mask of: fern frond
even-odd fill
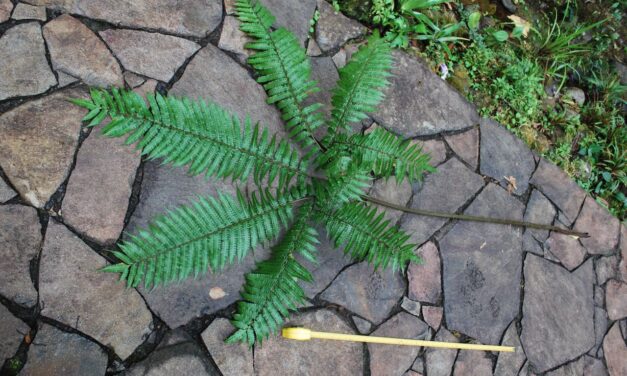
[[[373,171],[375,175],[387,178],[393,175],[400,184],[405,178],[411,181],[420,180],[425,172],[432,172],[436,170],[429,164],[430,156],[422,152],[422,148],[409,140],[405,140],[382,128],[376,128],[373,132],[366,134],[356,134],[351,136],[339,135],[335,138],[334,146],[325,153],[326,158],[334,159],[344,151],[349,151],[354,159],[365,169]]]
[[[226,342],[233,342],[237,341],[246,342],[252,346],[256,341],[260,342],[271,334],[276,333],[289,313],[305,302],[305,294],[298,281],[312,282],[312,275],[294,259],[294,254],[300,253],[312,261],[317,242],[317,230],[307,224],[312,204],[302,206],[300,210],[301,215],[278,245],[273,248],[271,258],[258,264],[255,270],[247,275],[242,294],[243,301],[238,302],[237,312],[232,321],[237,331],[228,338]]]
[[[121,262],[104,268],[103,271],[120,273],[121,280],[127,281],[127,286],[136,287],[143,279],[146,287],[186,278],[193,272],[196,276],[210,269],[215,272],[220,270],[227,264],[232,263],[245,257],[248,251],[257,245],[277,237],[281,229],[287,226],[293,215],[293,205],[307,196],[303,189],[293,189],[288,193],[284,192],[273,195],[268,191],[262,191],[247,198],[239,191],[237,197],[221,194],[216,198],[201,198],[196,202],[188,206],[182,206],[157,219],[149,225],[148,229],[141,231],[119,245],[120,250],[112,252]]]
[[[311,66],[305,50],[295,36],[285,28],[280,28],[274,31],[270,28],[275,19],[268,10],[256,0],[237,0],[236,5],[237,16],[241,22],[241,29],[255,40],[247,44],[246,48],[257,51],[247,60],[260,76],[256,79],[264,87],[268,94],[268,103],[274,103],[281,112],[290,136],[304,147],[315,145],[321,148],[313,133],[323,122],[321,113],[316,111],[322,106],[318,103],[307,106],[303,105],[303,101],[311,93],[318,91],[315,81],[311,81]]]
[[[332,208],[336,208],[347,202],[361,199],[361,195],[370,187],[372,178],[369,174],[370,170],[362,168],[351,160],[347,158],[336,158],[331,164],[326,166],[326,171],[328,179],[316,179],[313,183],[313,189],[316,198],[320,205],[327,205]]]
[[[229,177],[245,181],[251,173],[258,184],[266,177],[271,181],[278,177],[280,188],[284,187],[295,177],[302,180],[307,179],[307,167],[293,147],[286,141],[269,138],[267,130],[261,131],[258,125],[252,126],[248,117],[242,126],[238,117],[230,114],[215,104],[207,104],[203,101],[193,102],[186,98],[164,97],[159,94],[147,96],[150,106],[138,95],[131,91],[112,89],[111,91],[99,90],[91,90],[91,101],[79,100],[73,102],[90,110],[83,120],[90,121],[89,126],[99,125],[108,115],[112,119],[103,129],[104,134],[111,137],[127,136],[126,144],[136,143],[142,154],[152,158],[164,158],[165,162],[178,166],[188,165],[190,174],[205,174],[223,178]]]
[[[349,123],[361,121],[366,118],[368,112],[374,111],[376,106],[381,102],[384,96],[382,89],[388,85],[387,78],[392,65],[392,58],[389,43],[375,34],[368,38],[368,42],[357,51],[346,66],[339,70],[339,79],[333,92],[332,101],[333,108],[331,114],[331,119],[328,132],[331,138],[337,133],[349,130]]]
[[[396,226],[391,226],[388,220],[384,220],[384,215],[366,204],[358,202],[351,202],[346,204],[334,211],[323,208],[316,208],[318,220],[324,224],[329,235],[336,247],[344,246],[344,252],[356,260],[366,260],[377,268],[390,266],[394,269],[400,269],[409,261],[421,262],[413,251],[416,245],[407,243],[409,236]]]

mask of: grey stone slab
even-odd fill
[[[87,139],[83,143],[77,155],[74,169],[67,185],[62,207],[62,215],[65,222],[90,239],[103,244],[112,244],[118,239],[124,226],[124,222],[137,170],[141,160],[139,152],[132,146],[124,145],[124,139],[106,137],[101,134],[99,129],[94,129]]]
[[[341,12],[336,12],[332,5],[324,0],[318,0],[317,4],[320,17],[316,25],[315,32],[316,41],[323,52],[338,48],[351,39],[353,39],[365,34],[369,30],[358,22],[345,16]]]
[[[493,368],[492,360],[486,356],[485,352],[465,350],[461,350],[459,353],[455,362],[455,366],[453,376],[492,376],[492,366]]]
[[[276,18],[274,27],[284,27],[294,33],[303,46],[309,33],[310,21],[313,17],[316,6],[315,0],[304,0],[300,1],[282,0],[260,0],[262,4],[268,8]]]
[[[443,286],[445,315],[448,329],[458,331],[476,339],[483,343],[498,343],[506,329],[519,312],[522,262],[522,232],[520,228],[503,225],[462,221],[455,224],[440,242],[440,253],[443,263]],[[523,214],[524,206],[500,187],[490,183],[469,206],[465,214],[520,220]]]
[[[528,253],[525,262],[524,272],[525,282],[521,340],[528,359],[536,372],[543,372],[575,359],[589,350],[595,344],[593,297],[593,285],[594,279],[591,259],[571,274],[560,266]]]
[[[339,77],[338,72],[333,61],[330,57],[314,57],[310,58],[312,70],[311,79],[317,82],[320,91],[312,94],[303,102],[308,105],[315,103],[319,103],[323,105],[321,110],[328,116],[330,116],[332,107],[331,103],[332,91],[334,88]],[[320,134],[319,137],[324,135]]]
[[[416,254],[421,257],[423,262],[419,264],[411,262],[407,270],[408,286],[408,296],[410,299],[433,304],[439,303],[442,295],[442,289],[441,282],[442,278],[441,271],[441,261],[439,252],[436,246],[433,242],[427,242],[416,251]]]
[[[40,7],[22,3],[18,3],[15,8],[11,16],[12,19],[19,20],[24,20],[31,19],[43,21],[46,21],[47,17],[45,7]]]
[[[627,362],[624,360],[627,359],[627,346],[624,339],[621,335],[621,332],[618,323],[614,323],[605,337],[603,344],[603,351],[605,360],[610,376],[619,376],[627,374]]]
[[[13,357],[16,353],[20,344],[22,343],[23,338],[31,329],[22,321],[14,316],[4,305],[0,303],[0,317],[2,318],[0,321],[0,346],[0,362],[3,362],[7,359]]]
[[[605,289],[606,291],[605,299],[608,315],[611,320],[619,320],[627,317],[627,284],[617,280],[610,280],[607,284]]]
[[[182,375],[199,375],[217,376],[221,374],[214,369],[204,352],[193,339],[181,329],[172,331],[166,334],[159,346],[145,359],[135,364],[129,368],[125,375],[132,376],[159,376]]]
[[[13,4],[11,0],[0,0],[0,23],[7,21],[9,18],[13,9]]]
[[[227,344],[223,341],[236,330],[225,318],[216,318],[201,334],[202,339],[210,354],[223,376],[250,376],[254,375],[253,362],[253,351],[246,343],[239,343]]]
[[[165,82],[169,82],[180,66],[201,47],[198,44],[183,38],[136,30],[120,29],[109,29],[100,32],[99,34],[111,49],[113,53],[119,60],[125,69],[149,77]]]
[[[38,294],[30,275],[30,263],[39,255],[42,239],[41,228],[36,210],[30,207],[18,205],[5,205],[0,207],[0,294],[13,302],[26,307],[34,307],[37,303]]]
[[[580,240],[590,254],[608,254],[613,253],[618,244],[620,233],[620,221],[607,210],[601,206],[591,197],[587,196],[584,202],[583,206],[575,224],[574,229],[581,232],[586,232],[591,236]]]
[[[413,346],[392,346],[377,344],[368,344],[370,359],[370,372],[371,376],[401,375],[403,372],[411,367],[421,348]],[[421,320],[414,316],[404,312],[400,312],[392,317],[373,332],[371,336],[404,338],[411,339],[428,339],[430,332],[429,327]]]
[[[457,354],[457,350],[447,349],[428,348],[425,353],[425,361],[427,373],[428,376],[450,376],[452,372],[453,367]],[[442,326],[434,338],[435,341],[450,342],[458,342],[460,341]]]
[[[29,4],[45,6],[49,8],[59,10],[93,19],[106,21],[112,24],[135,28],[159,30],[174,34],[203,38],[213,31],[220,23],[222,19],[222,1],[216,0],[162,0],[138,1],[112,0],[108,1],[94,0],[25,0]]]
[[[127,289],[123,284],[118,282],[118,276],[110,273],[103,273],[98,270],[108,265],[106,260],[97,254],[64,226],[51,220],[48,226],[40,263],[39,290],[40,294],[41,314],[70,326],[88,335],[106,346],[110,346],[122,359],[126,359],[145,339],[151,331],[152,316],[140,295],[133,289]]]
[[[247,58],[252,54],[252,50],[246,49],[245,44],[253,40],[240,30],[240,22],[236,16],[225,16],[218,44],[219,48],[225,51],[228,51],[236,55],[238,59],[241,63],[245,63]]]
[[[364,368],[364,361],[362,344],[340,341],[290,341],[277,337],[271,337],[263,343],[262,347],[255,347],[254,353],[255,375],[283,375],[287,376],[314,375],[351,375],[357,373],[361,373]],[[330,310],[322,309],[292,316],[286,326],[301,326],[316,331],[327,331],[352,334],[352,330],[342,319]]]
[[[453,151],[456,154],[463,160],[471,166],[471,168],[476,169],[478,164],[479,154],[479,132],[478,128],[473,128],[467,131],[453,135],[445,136],[446,141]]]
[[[77,334],[67,333],[47,324],[41,324],[35,338],[35,345],[31,345],[28,350],[28,361],[19,374],[26,375],[55,375],[72,376],[95,375],[105,375],[108,361],[107,354],[95,343]]]
[[[412,194],[412,188],[410,183],[406,178],[402,183],[398,184],[395,178],[391,178],[387,180],[383,179],[379,179],[375,181],[368,194],[371,196],[397,205],[406,206],[411,198]],[[391,224],[396,224],[400,219],[404,212],[379,205],[372,205],[384,212],[385,219],[390,221]]]
[[[421,189],[412,199],[411,208],[454,213],[475,195],[484,185],[483,178],[471,171],[462,163],[456,159],[452,159],[438,167],[436,172],[428,175],[425,179]],[[406,214],[401,220],[401,226],[411,237],[411,241],[417,244],[422,244],[447,222],[447,219]]]
[[[532,153],[523,141],[509,131],[492,120],[483,118],[480,127],[481,131],[480,172],[497,180],[502,186],[507,187],[509,182],[504,178],[513,176],[516,180],[517,189],[512,192],[515,194],[523,194],[527,189],[530,178],[535,169],[535,161]]]
[[[36,21],[17,25],[7,30],[0,39],[0,100],[15,97],[35,95],[46,91],[57,83],[56,79],[48,64],[45,54],[45,48],[40,26]]]
[[[8,184],[6,184],[0,177],[0,203],[4,203],[8,201],[17,195],[17,193],[10,188]]]
[[[556,210],[549,200],[538,190],[534,189],[531,193],[526,209],[523,221],[541,224],[553,224],[556,214]],[[539,255],[543,255],[543,249],[541,245],[545,242],[549,235],[549,231],[536,229],[527,228],[524,230],[523,241],[523,250],[534,253]]]
[[[520,341],[516,326],[516,322],[512,322],[506,331],[503,338],[501,345],[506,346],[511,346],[515,347],[515,353],[507,353],[503,352],[499,353],[494,374],[501,376],[517,376],[525,361],[526,361],[526,357]]]
[[[584,260],[586,256],[586,251],[576,238],[561,233],[553,232],[546,241],[544,245],[545,251],[548,252],[558,260],[570,271],[578,267]]]
[[[79,137],[82,117],[86,114],[85,110],[69,102],[68,98],[84,98],[87,94],[81,89],[66,89],[40,99],[27,102],[5,113],[0,116],[0,164],[11,183],[24,199],[35,207],[42,208],[66,178],[72,164]]]
[[[388,269],[374,270],[372,266],[362,262],[345,269],[322,294],[320,298],[329,302],[340,305],[376,324],[380,323],[389,316],[393,307],[399,302],[405,291],[405,282],[401,274]]]
[[[386,97],[373,115],[375,120],[386,128],[406,137],[410,137],[431,135],[443,132],[461,130],[470,127],[479,123],[479,117],[473,105],[466,101],[458,92],[430,70],[423,62],[402,52],[396,50],[393,54],[395,61],[391,84],[386,90]]]
[[[115,86],[123,86],[123,80],[121,68],[103,41],[79,20],[69,15],[61,15],[48,23],[43,27],[43,32],[54,69],[79,78],[88,85],[104,87]]]

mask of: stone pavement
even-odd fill
[[[420,142],[439,169],[417,185],[374,182],[371,195],[416,208],[520,219],[588,231],[593,236],[584,240],[546,231],[426,218],[390,211],[386,215],[411,233],[425,262],[398,274],[350,261],[324,241],[321,245],[314,283],[305,287],[311,303],[289,321],[319,330],[517,346],[517,353],[505,354],[322,342],[293,343],[274,337],[252,351],[241,345],[225,345],[222,341],[233,329],[227,319],[232,314],[245,273],[267,254],[263,250],[224,273],[149,291],[124,288],[113,275],[95,272],[110,261],[107,251],[122,235],[146,224],[154,215],[199,195],[235,190],[231,184],[187,176],[184,170],[142,160],[134,150],[80,126],[84,111],[68,103],[65,98],[84,96],[86,85],[125,85],[141,93],[157,91],[210,99],[241,115],[248,114],[284,135],[277,110],[265,104],[265,92],[252,78],[231,0],[40,0],[0,0],[0,363],[7,375],[20,368],[23,375],[348,375],[627,375],[627,230],[555,166],[533,154],[522,142],[491,120],[480,118],[473,106],[414,57],[395,51],[396,67],[384,105],[362,129],[380,126]],[[367,29],[337,13],[323,0],[262,0],[278,17],[277,23],[293,29],[313,58],[314,75],[324,90],[334,86],[338,70],[356,49]],[[308,23],[317,9],[321,16],[313,36],[308,35]],[[329,96],[322,92],[315,98],[328,106]]]

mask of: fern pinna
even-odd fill
[[[244,182],[252,177],[259,188],[258,192],[247,195],[207,197],[156,218],[147,228],[127,238],[113,253],[119,261],[103,270],[118,273],[130,288],[143,284],[150,287],[223,269],[227,265],[241,260],[256,246],[274,243],[269,259],[260,263],[248,275],[232,322],[236,329],[227,341],[245,341],[251,345],[276,332],[290,312],[306,300],[300,283],[312,281],[312,275],[294,256],[315,262],[318,233],[314,225],[323,225],[334,244],[356,260],[364,260],[377,267],[403,268],[409,260],[418,261],[408,235],[385,220],[383,215],[362,198],[374,177],[417,180],[429,166],[427,157],[418,147],[381,128],[369,134],[350,134],[350,124],[364,119],[382,99],[392,62],[389,44],[376,35],[370,37],[343,69],[333,94],[331,117],[325,120],[318,104],[304,105],[305,99],[319,88],[310,78],[311,66],[304,49],[286,28],[273,29],[274,17],[256,0],[237,0],[236,7],[242,30],[253,39],[246,47],[255,52],[248,60],[257,73],[257,81],[267,90],[269,103],[275,104],[280,111],[289,135],[298,145],[281,140],[247,118],[243,120],[214,104],[157,94],[147,96],[147,104],[139,95],[127,90],[92,90],[90,100],[77,99],[73,102],[90,110],[84,119],[93,127],[110,118],[102,131],[109,137],[126,137],[127,144],[135,144],[147,159],[159,158],[176,166],[187,166],[190,174],[201,174]],[[264,183],[277,187],[271,190],[262,187]],[[321,127],[325,135],[317,140]]]

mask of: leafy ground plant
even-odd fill
[[[410,261],[420,261],[406,233],[391,224],[366,201],[395,206],[364,195],[373,177],[419,180],[424,172],[433,170],[419,147],[381,128],[369,134],[350,134],[351,123],[362,121],[382,99],[392,61],[389,44],[377,35],[371,36],[340,72],[340,77],[332,97],[333,110],[327,120],[319,111],[321,104],[303,105],[304,99],[318,88],[312,80],[310,63],[299,41],[285,28],[271,29],[275,19],[266,8],[251,0],[237,0],[236,7],[242,30],[254,40],[246,46],[255,51],[249,61],[268,94],[268,102],[278,106],[290,137],[299,147],[278,138],[247,118],[243,121],[216,105],[182,98],[147,95],[148,104],[134,92],[122,90],[92,90],[90,100],[75,99],[74,103],[90,110],[84,119],[93,127],[110,118],[102,132],[109,137],[125,137],[128,144],[135,144],[148,159],[160,158],[176,166],[187,166],[191,174],[202,174],[246,183],[251,178],[260,190],[247,195],[241,192],[234,197],[224,194],[199,200],[155,219],[147,228],[127,238],[113,254],[119,261],[103,270],[119,274],[130,288],[143,283],[148,288],[212,271],[217,272],[245,257],[256,246],[275,242],[269,259],[259,263],[248,275],[232,322],[236,329],[227,341],[259,342],[278,330],[288,313],[306,301],[300,282],[312,281],[312,275],[299,261],[304,259],[314,262],[318,235],[315,225],[323,225],[335,245],[356,260],[368,262],[376,267],[402,268]],[[464,216],[433,213],[418,213],[459,218]],[[321,129],[324,137],[315,138]]]

